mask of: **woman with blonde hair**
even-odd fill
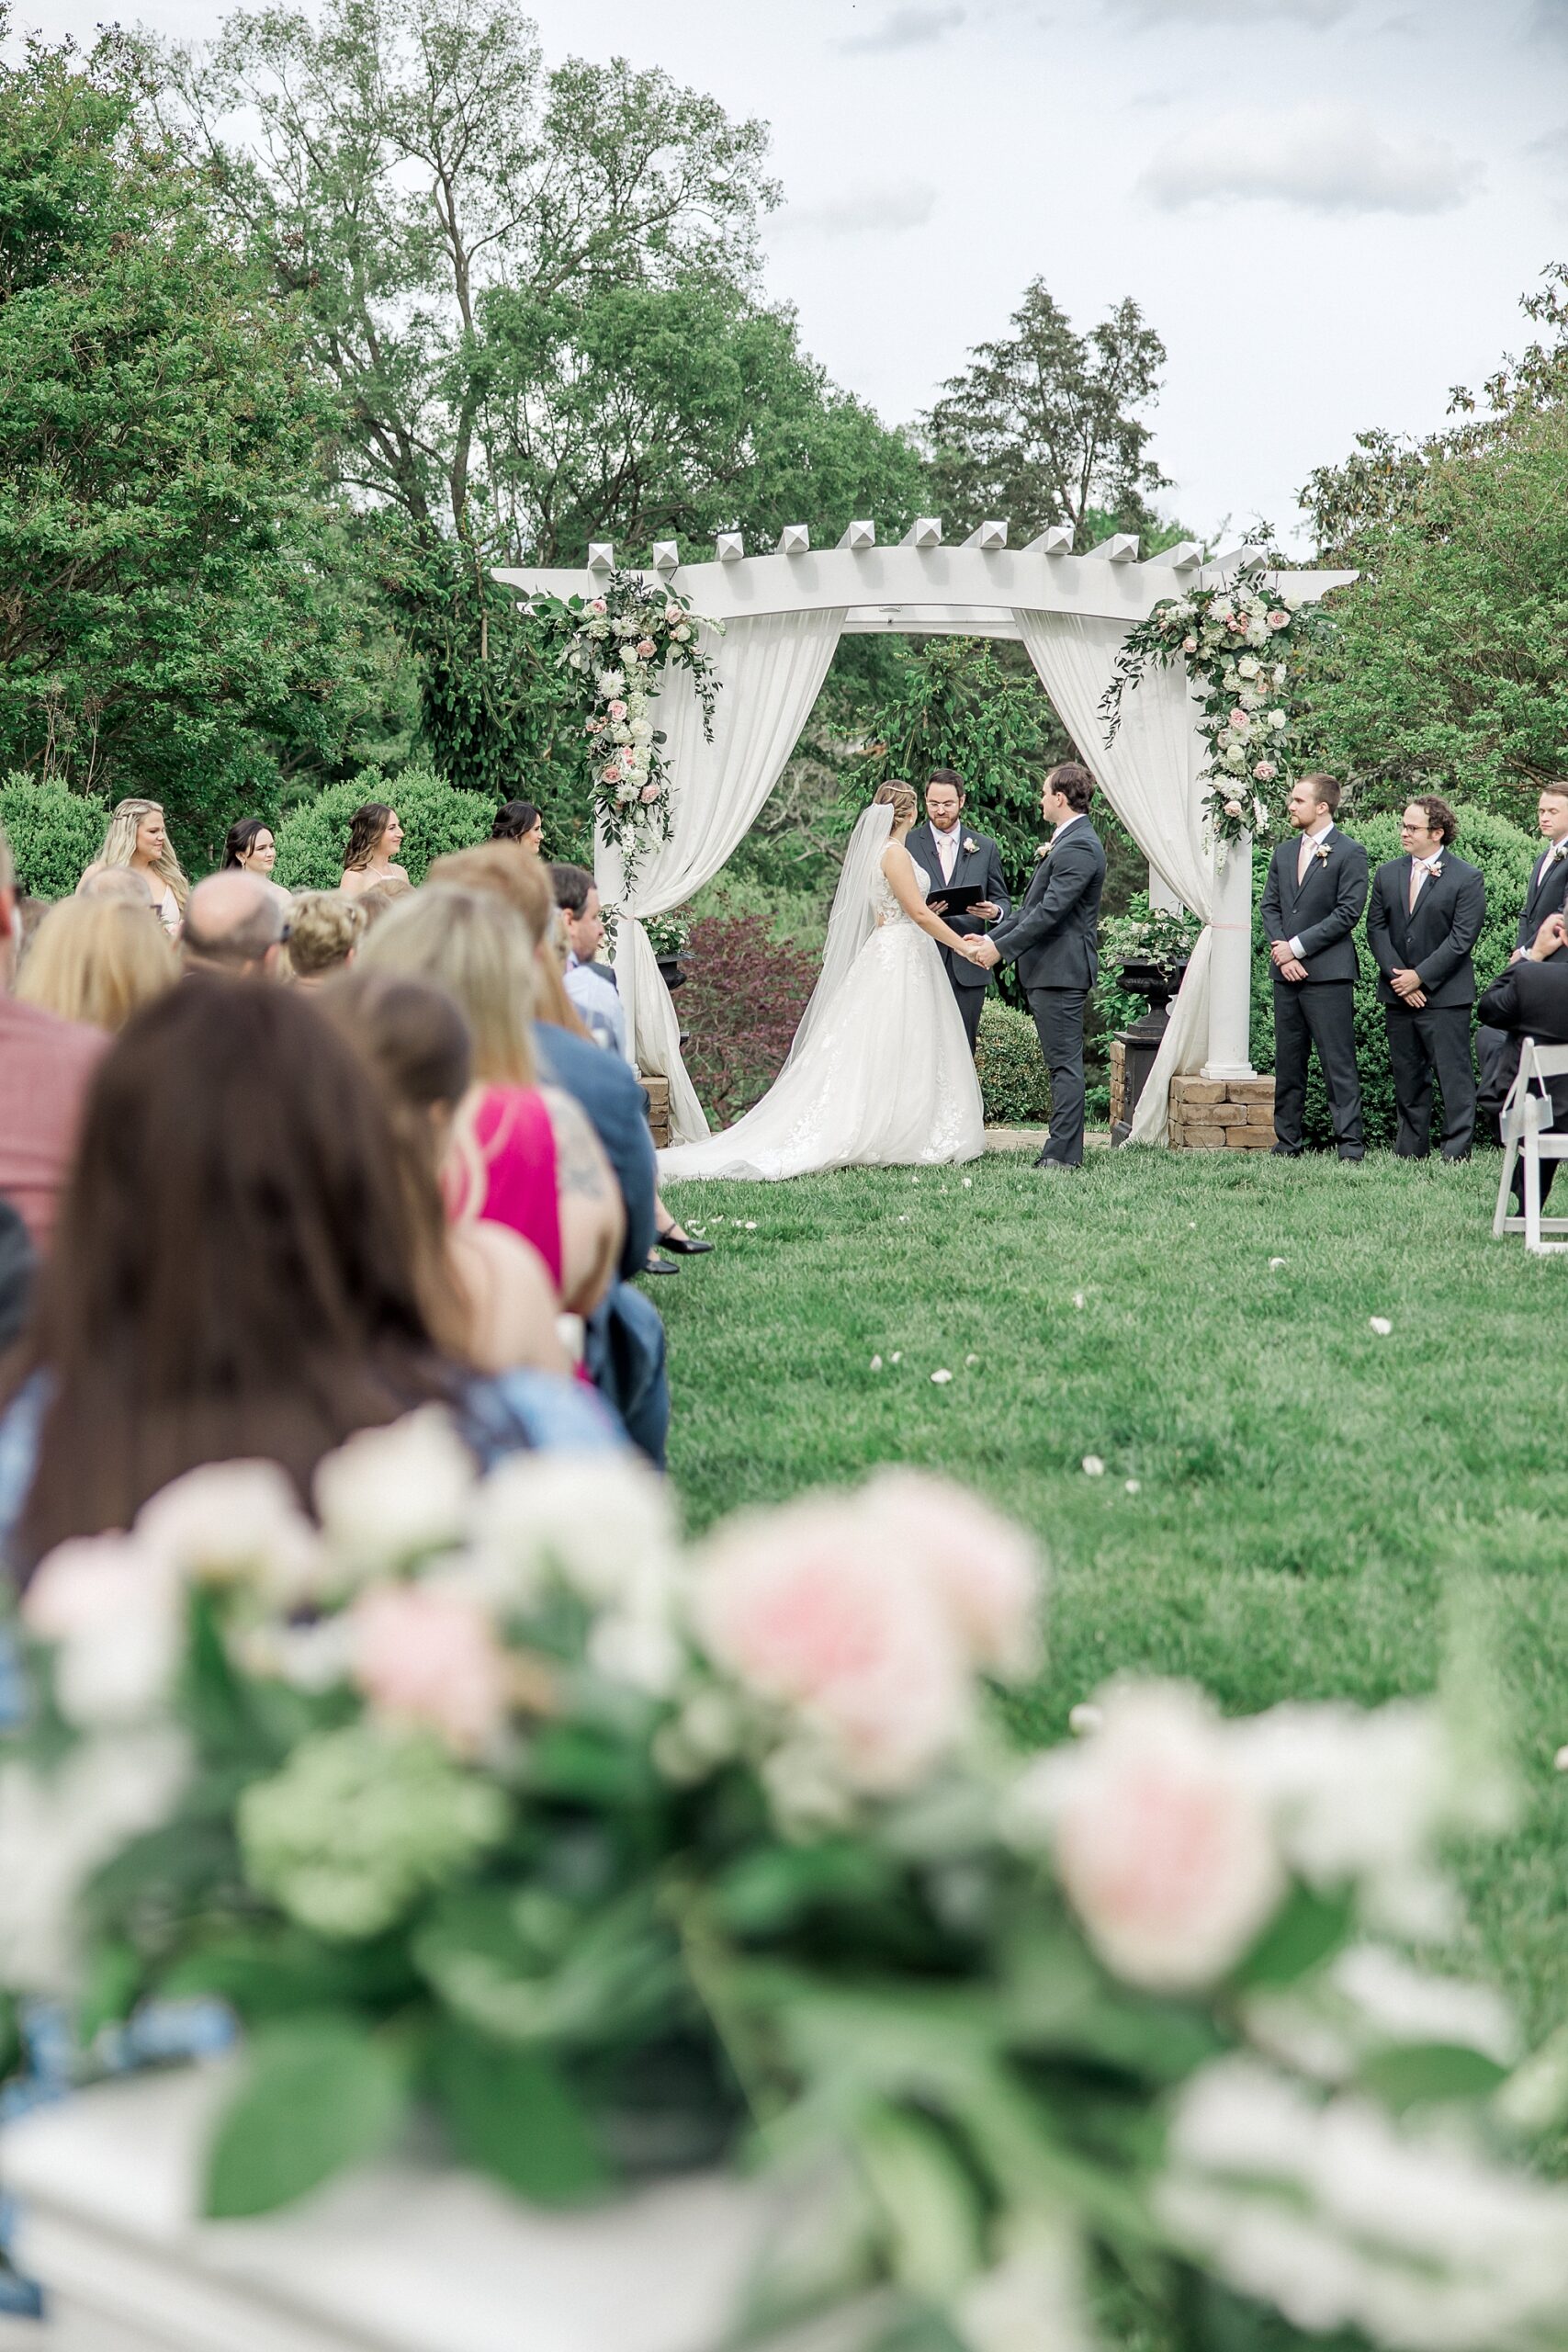
[[[570,1095],[538,1084],[532,1041],[534,958],[530,935],[520,917],[494,893],[428,885],[386,916],[367,939],[358,959],[359,969],[406,973],[443,986],[457,1002],[470,1029],[474,1081],[464,1102],[446,1166],[454,1216],[484,1219],[509,1226],[536,1249],[551,1275],[561,1306],[585,1317],[600,1304],[615,1277],[623,1238],[623,1211],[612,1171],[586,1118]]]
[[[14,988],[17,998],[63,1019],[118,1034],[134,1012],[175,983],[180,970],[174,947],[149,909],[107,899],[71,899],[50,908],[33,936]]]
[[[131,797],[120,801],[113,810],[99,855],[83,873],[83,883],[108,868],[123,867],[141,875],[147,883],[154,909],[170,940],[178,939],[190,887],[169,840],[162,805],[148,798]]]
[[[914,863],[905,844],[920,809],[910,785],[896,780],[879,787],[851,838],[830,919],[822,971],[775,1085],[730,1130],[660,1153],[660,1180],[693,1177],[773,1180],[852,1165],[929,1166],[974,1159],[985,1148],[982,1100],[964,1023],[937,946],[965,954],[974,946],[926,906],[933,877]]]
[[[287,958],[296,984],[308,989],[319,988],[325,979],[350,966],[370,925],[361,905],[335,891],[302,892],[291,901]]]

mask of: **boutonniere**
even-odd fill
[[[1326,844],[1319,843],[1314,846],[1314,864],[1325,866],[1329,858],[1329,850]]]
[[[1049,855],[1052,844],[1048,842],[1038,846],[1034,855],[1037,863],[1043,861]]]
[[[967,855],[978,854],[978,842],[972,837],[966,837],[963,842],[962,846],[964,854]]]

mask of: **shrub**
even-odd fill
[[[1049,1117],[1050,1087],[1033,1021],[988,995],[982,1015],[976,1059],[987,1125],[1043,1125]]]
[[[1541,843],[1510,820],[1480,807],[1459,807],[1455,854],[1483,870],[1487,892],[1487,915],[1473,955],[1479,989],[1505,967],[1513,949],[1516,922]],[[1395,1134],[1396,1119],[1383,1009],[1376,994],[1377,967],[1366,941],[1364,916],[1355,936],[1362,971],[1354,1000],[1356,1043],[1367,1145],[1391,1145]],[[1269,1071],[1274,1066],[1271,968],[1260,925],[1256,925],[1251,1054],[1255,1068]],[[1348,821],[1344,830],[1366,847],[1371,870],[1400,854],[1397,815],[1382,814]],[[1328,1145],[1334,1136],[1325,1088],[1314,1056],[1309,1080],[1304,1129],[1309,1144]],[[1261,897],[1268,862],[1260,853],[1254,863],[1254,910]]]
[[[17,772],[0,782],[0,820],[10,845],[18,891],[51,900],[72,895],[85,867],[96,857],[103,841],[109,811],[102,801],[53,782],[42,782]]]
[[[289,814],[277,830],[276,879],[290,889],[335,888],[340,881],[351,816],[365,801],[381,800],[395,808],[405,832],[398,861],[416,884],[422,882],[430,863],[438,856],[490,839],[494,815],[494,805],[481,795],[457,790],[428,766],[413,763],[390,778],[372,767],[347,782],[333,786]]]
[[[773,938],[765,915],[710,916],[694,921],[686,957],[687,983],[674,1000],[682,1032],[691,1031],[688,1069],[704,1108],[716,1124],[728,1125],[761,1096],[778,1074],[819,972],[818,959]]]

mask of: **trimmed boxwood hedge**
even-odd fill
[[[1027,1015],[1002,1003],[994,994],[987,995],[982,1016],[976,1058],[987,1125],[1041,1125],[1049,1117],[1050,1086],[1033,1022]]]
[[[85,867],[96,857],[101,846],[108,819],[107,806],[96,797],[73,792],[64,786],[14,773],[0,782],[0,821],[9,843],[19,892],[54,900],[73,894]]]
[[[416,885],[423,881],[430,863],[437,857],[490,839],[496,808],[487,797],[453,787],[426,763],[412,763],[391,777],[369,768],[350,781],[330,786],[316,798],[293,810],[276,831],[276,880],[290,889],[334,889],[338,885],[353,812],[368,800],[381,800],[396,809],[405,835],[398,859]]]
[[[1517,919],[1541,842],[1507,820],[1479,808],[1455,806],[1459,822],[1454,853],[1483,870],[1487,892],[1486,920],[1473,956],[1479,989],[1505,967],[1513,949]],[[1364,915],[1355,937],[1362,975],[1355,992],[1355,1025],[1367,1145],[1391,1146],[1397,1126],[1383,1010],[1376,998],[1376,965],[1366,941]],[[1257,912],[1268,870],[1268,858],[1259,847],[1254,860],[1255,953],[1251,1041],[1253,1067],[1267,1073],[1275,1068],[1271,967]],[[1366,846],[1371,870],[1400,854],[1397,814],[1348,820],[1343,829]],[[1305,1116],[1306,1139],[1310,1145],[1326,1146],[1332,1143],[1332,1124],[1321,1073],[1314,1055],[1311,1067]]]

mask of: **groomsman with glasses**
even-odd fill
[[[1286,808],[1298,840],[1281,842],[1273,853],[1259,911],[1272,958],[1276,1043],[1275,1156],[1299,1157],[1303,1148],[1303,1114],[1311,1050],[1315,1045],[1327,1090],[1339,1159],[1358,1162],[1364,1157],[1361,1096],[1355,1054],[1353,993],[1359,968],[1352,934],[1367,899],[1368,864],[1365,849],[1334,825],[1341,788],[1333,777],[1315,773],[1301,778],[1291,789]]]
[[[1555,781],[1541,788],[1538,803],[1538,828],[1545,845],[1537,859],[1518,919],[1511,963],[1517,965],[1529,956],[1542,927],[1550,917],[1568,913],[1568,782]],[[1484,1019],[1474,1035],[1480,1072],[1478,1112],[1484,1132],[1495,1136],[1502,1108],[1517,1069],[1519,1037]]]
[[[1473,1140],[1477,1097],[1469,1032],[1476,989],[1472,953],[1485,919],[1485,888],[1480,870],[1451,854],[1457,820],[1442,798],[1430,795],[1413,799],[1404,809],[1400,830],[1404,854],[1379,867],[1372,883],[1367,919],[1367,938],[1379,967],[1378,993],[1384,1009],[1397,1112],[1396,1156],[1425,1159],[1430,1151],[1434,1076],[1441,1091],[1443,1109],[1442,1157],[1448,1161],[1468,1159]]]

